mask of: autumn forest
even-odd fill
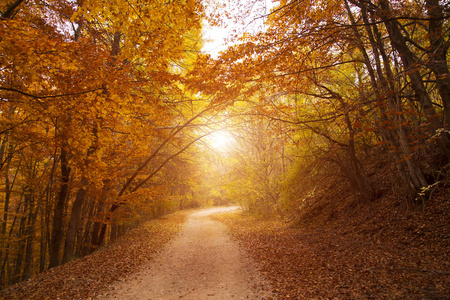
[[[405,211],[423,212],[430,205],[448,201],[450,162],[450,78],[449,74],[450,6],[446,0],[292,0],[268,1],[132,0],[2,0],[0,4],[0,288],[26,280],[44,271],[89,254],[116,240],[130,228],[173,211],[210,205],[238,204],[247,212],[260,218],[276,218],[296,224],[320,211],[315,202],[350,203],[345,209],[355,209],[376,203],[389,203]],[[205,25],[218,27],[235,26],[229,37],[229,47],[214,55],[203,51]],[[336,212],[330,212],[328,218],[335,218]]]

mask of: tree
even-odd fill
[[[435,170],[441,170],[448,160],[448,125],[444,117],[446,113],[446,93],[434,93],[434,85],[440,90],[445,91],[448,66],[443,54],[448,48],[445,31],[448,27],[444,10],[439,2],[416,3],[408,5],[383,1],[378,5],[365,1],[294,1],[281,1],[266,18],[267,29],[253,34],[244,34],[239,42],[221,55],[216,61],[206,58],[202,61],[204,71],[218,74],[215,79],[205,76],[204,84],[215,86],[224,81],[235,102],[258,94],[262,90],[266,91],[259,99],[265,110],[259,114],[273,120],[296,125],[299,130],[311,130],[317,140],[324,140],[317,146],[323,149],[323,142],[329,143],[329,149],[323,155],[332,160],[362,199],[372,199],[379,193],[374,190],[361,161],[366,149],[388,145],[396,169],[413,198],[423,189],[434,182]],[[424,162],[436,142],[439,147],[439,160]],[[440,73],[439,79],[428,76],[427,69],[435,74]],[[266,100],[278,96],[278,102]],[[438,63],[441,67],[441,72],[436,70]],[[296,101],[303,98],[305,102]]]
[[[210,99],[195,99],[183,86],[183,75],[193,62],[201,44],[200,40],[202,7],[198,1],[185,1],[183,6],[173,2],[114,1],[106,3],[90,0],[64,3],[57,1],[17,1],[0,5],[2,16],[0,22],[0,75],[1,121],[1,159],[5,190],[2,204],[2,251],[2,284],[7,284],[12,276],[19,279],[72,259],[78,255],[94,248],[82,246],[87,240],[99,244],[100,228],[112,218],[104,212],[119,204],[126,204],[125,197],[139,201],[145,196],[137,192],[139,188],[152,189],[151,179],[199,138],[193,134],[194,128],[210,110],[207,106]],[[28,181],[37,183],[32,187],[11,178],[21,178],[29,172]],[[30,258],[40,254],[39,270]],[[8,238],[18,234],[20,241]],[[119,192],[125,185],[127,194]],[[193,101],[199,104],[191,110]]]

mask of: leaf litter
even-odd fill
[[[434,198],[425,211],[414,211],[405,209],[393,199],[385,198],[344,210],[325,221],[314,220],[305,222],[289,223],[278,220],[266,220],[242,213],[228,213],[215,217],[226,224],[232,234],[251,255],[259,261],[263,272],[270,280],[278,299],[450,299],[450,226],[449,222],[450,200],[447,194],[447,189]]]
[[[0,299],[71,299],[91,299],[99,295],[118,280],[133,274],[143,265],[149,262],[165,244],[175,236],[179,231],[186,218],[187,212],[180,212],[149,221],[144,224],[129,231],[114,243],[99,249],[90,255],[81,258],[51,269],[33,277],[29,280],[9,287],[0,291]]]
[[[450,299],[450,226],[449,222],[450,200],[447,194],[448,189],[444,189],[432,199],[425,211],[414,211],[402,208],[395,200],[385,197],[370,203],[340,210],[331,217],[326,209],[313,218],[292,224],[276,220],[265,220],[243,213],[226,213],[213,217],[227,225],[233,236],[254,259],[258,261],[261,271],[270,281],[277,299]],[[179,231],[187,213],[179,213],[154,220],[130,231],[115,243],[101,249],[88,256],[49,270],[21,283],[0,291],[0,299],[94,299],[117,281],[136,273],[140,266],[150,261],[155,254]],[[321,220],[324,215],[329,216]]]

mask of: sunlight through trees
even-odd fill
[[[254,214],[294,219],[330,183],[344,187],[356,203],[369,203],[391,192],[410,205],[423,208],[448,175],[450,154],[449,6],[446,1],[433,0],[417,1],[305,1],[295,0],[274,2],[258,0],[225,2],[188,0],[178,1],[97,0],[63,1],[13,0],[0,3],[0,236],[0,284],[4,286],[24,280],[35,274],[90,253],[120,236],[127,228],[177,209],[235,202]],[[233,25],[232,46],[213,56],[201,52],[204,45],[203,25],[224,27],[227,22]]]

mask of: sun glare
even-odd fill
[[[235,140],[231,133],[227,131],[222,130],[212,133],[209,137],[209,143],[211,147],[215,150],[220,151],[225,151],[229,150],[231,146],[235,143]]]

